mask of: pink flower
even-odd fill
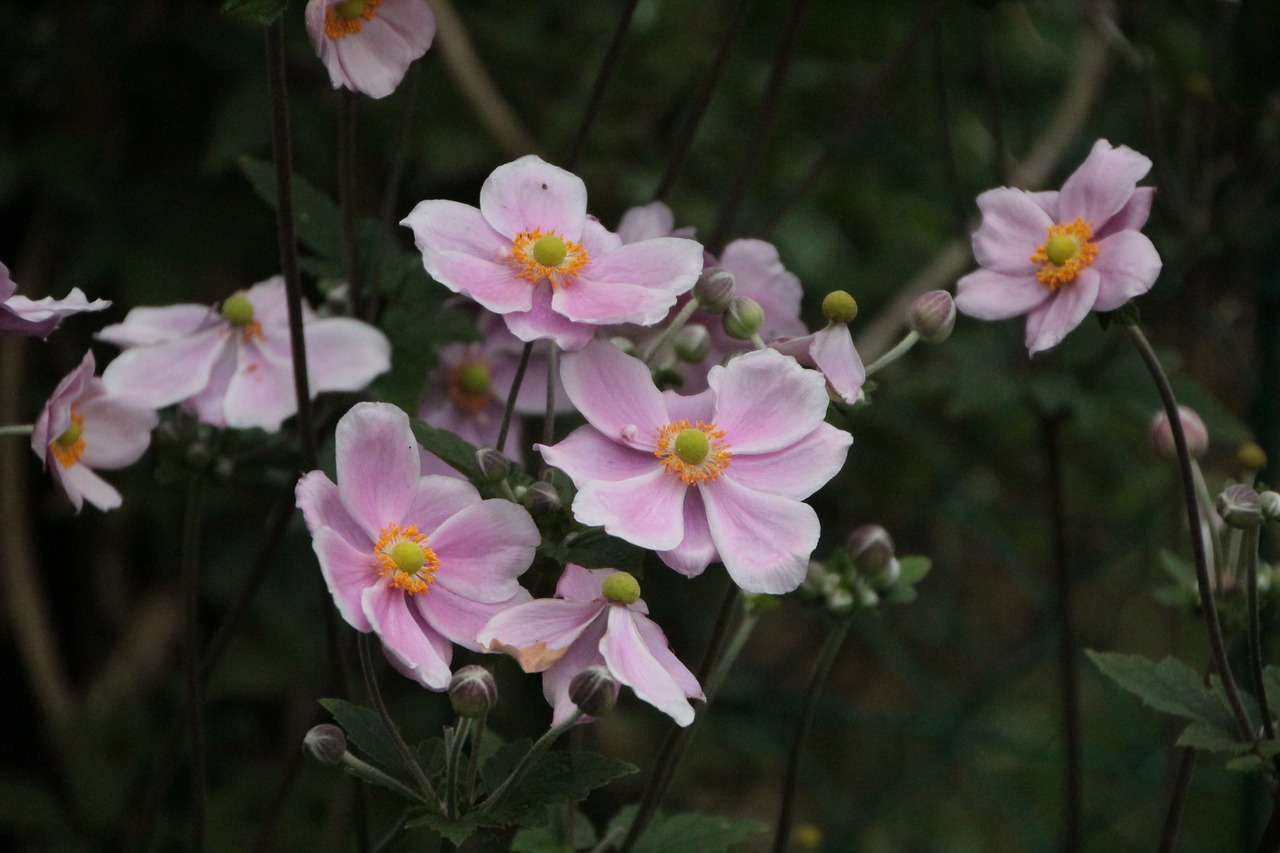
[[[479,641],[488,651],[504,651],[514,656],[526,672],[543,672],[543,694],[554,709],[553,726],[566,721],[577,709],[569,697],[569,686],[574,676],[591,665],[605,665],[620,684],[629,685],[638,697],[672,717],[681,727],[691,724],[695,713],[688,700],[705,698],[695,676],[674,656],[660,627],[647,617],[648,607],[639,596],[639,585],[630,574],[609,569],[590,570],[568,563],[557,587],[556,598],[531,601],[511,607],[493,618],[479,633]]]
[[[577,350],[593,339],[598,325],[624,323],[651,325],[663,319],[679,295],[692,288],[702,268],[701,244],[680,238],[662,237],[626,244],[586,213],[586,189],[580,178],[531,154],[497,168],[481,188],[479,209],[453,201],[433,200],[421,202],[401,223],[412,229],[428,274],[450,289],[473,299],[489,310],[502,315],[510,331],[523,341],[551,338],[561,349]]]
[[[780,337],[771,342],[771,347],[796,359],[802,366],[817,369],[825,377],[829,396],[850,405],[859,401],[866,376],[864,366],[855,348],[847,323],[833,322],[820,331],[796,338]]]
[[[111,305],[110,301],[99,299],[89,303],[83,291],[73,287],[68,296],[60,300],[47,297],[38,300],[16,295],[16,285],[10,277],[9,270],[4,264],[0,264],[0,334],[26,335],[35,336],[45,339],[54,331],[65,317],[82,312],[94,312],[103,310]]]
[[[123,323],[107,327],[97,337],[127,349],[104,370],[103,379],[111,393],[130,393],[157,409],[180,402],[200,420],[218,427],[279,429],[283,421],[297,412],[283,277],[276,276],[224,300],[220,309],[188,304],[130,310]],[[304,304],[304,330],[310,393],[359,390],[389,368],[390,345],[384,335],[374,327],[350,318],[317,318]]]
[[[425,54],[432,42],[436,27],[433,13],[425,0],[309,0],[305,10],[306,28],[313,47],[327,68],[334,89],[344,87],[376,98],[382,98],[392,93],[413,61]]]
[[[1114,148],[1105,140],[1097,140],[1085,162],[1067,179],[1060,192],[1031,192],[1004,187],[983,192],[977,199],[983,222],[973,237],[973,250],[980,269],[959,279],[955,304],[960,312],[982,319],[995,320],[1027,314],[1025,343],[1032,355],[1055,346],[1092,311],[1113,311],[1152,287],[1162,267],[1161,260],[1150,240],[1139,232],[1149,216],[1154,190],[1135,186],[1151,167],[1151,160],[1124,146]]]
[[[61,381],[37,418],[31,442],[34,451],[79,512],[85,499],[103,511],[120,507],[122,500],[121,494],[91,469],[121,469],[138,460],[149,446],[151,431],[159,421],[155,411],[141,401],[109,393],[101,379],[95,377],[95,360],[92,352],[87,352],[79,366]]]
[[[793,590],[804,579],[809,556],[818,542],[819,524],[815,512],[802,501],[840,471],[852,437],[824,422],[828,400],[822,376],[771,350],[747,353],[709,371],[709,390],[692,397],[657,391],[646,367],[608,343],[598,342],[565,357],[562,376],[567,393],[589,423],[552,447],[534,445],[548,462],[566,472],[578,489],[571,509],[584,525],[601,525],[611,534],[658,553],[667,565],[689,576],[698,575],[712,560],[721,560],[735,582],[746,591],[778,594]]]
[[[391,662],[407,676],[436,691],[448,688],[453,643],[479,651],[475,637],[482,626],[502,609],[530,599],[516,579],[530,565],[541,536],[526,510],[504,500],[482,500],[473,486],[459,479],[420,475],[418,450],[406,413],[389,404],[358,403],[339,421],[336,432],[336,486],[321,470],[308,473],[296,485],[297,504],[302,511],[326,582],[342,617],[358,631],[377,633]]]

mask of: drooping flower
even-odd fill
[[[359,632],[376,632],[390,661],[407,676],[436,691],[448,688],[453,643],[477,651],[476,634],[500,610],[531,598],[516,580],[530,565],[541,536],[526,510],[504,500],[483,500],[473,486],[459,479],[420,474],[418,449],[406,414],[388,403],[358,403],[339,421],[336,432],[336,485],[321,470],[307,473],[296,486],[297,505],[302,510],[324,578],[343,618]]]
[[[60,300],[50,297],[34,300],[16,294],[17,287],[10,277],[8,268],[0,262],[0,334],[27,335],[46,339],[58,326],[65,317],[82,312],[94,312],[103,310],[112,305],[110,301],[98,299],[90,302],[79,288],[73,288],[67,296]]]
[[[543,672],[543,694],[554,709],[553,726],[566,721],[576,709],[568,694],[573,677],[591,665],[605,665],[620,684],[629,685],[638,697],[672,717],[681,727],[691,724],[695,713],[688,700],[705,698],[695,676],[674,656],[660,627],[647,617],[648,607],[639,596],[639,585],[631,574],[610,569],[589,570],[569,563],[557,585],[556,598],[521,603],[492,618],[479,634],[479,643],[489,651],[504,651],[514,656],[526,672]]]
[[[857,303],[849,293],[837,290],[829,293],[823,302],[823,311],[829,322],[827,326],[816,332],[796,338],[782,337],[769,342],[771,347],[796,359],[802,366],[817,369],[825,376],[829,396],[850,405],[859,401],[866,376],[865,368],[854,345],[848,324],[857,314]]]
[[[524,341],[549,338],[564,350],[577,350],[592,339],[599,325],[625,323],[651,325],[663,319],[678,295],[692,288],[702,268],[702,247],[694,241],[667,236],[627,244],[586,213],[586,187],[578,177],[531,154],[497,168],[482,185],[479,208],[443,199],[420,202],[401,223],[412,229],[427,272],[450,290],[466,295],[503,318],[514,335]]]
[[[571,509],[584,525],[601,525],[611,534],[656,552],[669,566],[689,576],[699,575],[712,560],[720,559],[737,585],[747,591],[780,594],[799,586],[820,533],[817,515],[803,501],[836,474],[844,462],[852,436],[823,422],[828,402],[823,376],[770,349],[748,353],[708,372],[709,390],[689,397],[656,390],[646,366],[607,343],[598,342],[565,357],[561,376],[568,394],[588,422],[555,446],[534,445],[549,463],[563,470],[579,489]]]
[[[327,69],[334,89],[343,87],[375,98],[384,98],[395,90],[412,62],[425,54],[434,39],[436,25],[434,16],[426,0],[309,0],[305,10],[306,29],[313,47]]]
[[[61,381],[36,420],[31,442],[33,449],[79,513],[85,500],[104,511],[119,507],[123,501],[120,493],[95,473],[93,469],[121,469],[137,461],[149,446],[151,433],[158,421],[158,415],[146,403],[133,398],[109,393],[101,379],[94,376],[95,360],[91,351],[86,353],[79,366]]]
[[[973,239],[974,256],[981,268],[959,279],[955,304],[960,312],[982,319],[997,320],[1027,314],[1025,343],[1032,355],[1057,345],[1091,311],[1113,311],[1152,287],[1163,265],[1151,241],[1139,231],[1149,216],[1154,190],[1135,186],[1151,168],[1151,160],[1125,146],[1114,148],[1105,140],[1098,140],[1082,165],[1066,180],[1060,192],[1031,192],[1005,187],[982,192],[977,201],[983,220]]]
[[[279,429],[283,421],[297,412],[284,282],[278,275],[225,299],[219,308],[188,304],[131,310],[123,322],[100,331],[99,338],[127,349],[104,370],[103,379],[111,393],[129,393],[158,408],[180,402],[201,421],[218,427]],[[304,332],[310,393],[359,390],[390,367],[390,343],[378,329],[351,318],[319,318],[304,304]]]

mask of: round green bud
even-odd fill
[[[341,763],[347,751],[347,744],[344,732],[341,728],[333,724],[324,724],[313,727],[304,737],[303,749],[305,753],[321,764],[327,766],[335,766]]]
[[[563,239],[553,234],[548,234],[538,239],[533,245],[533,255],[538,264],[548,267],[558,267],[567,257],[567,247]]]
[[[602,587],[602,594],[610,601],[626,605],[633,604],[640,597],[640,587],[635,577],[626,572],[618,571],[606,578]]]
[[[1046,256],[1051,263],[1060,267],[1073,257],[1078,249],[1078,244],[1075,238],[1065,233],[1051,237],[1046,246]]]
[[[674,454],[688,465],[697,465],[707,458],[710,451],[710,442],[708,436],[701,430],[694,428],[686,428],[677,435],[674,444]]]
[[[56,439],[56,443],[63,448],[69,448],[75,444],[81,437],[82,429],[81,425],[77,422],[73,420],[68,428]]]
[[[1268,490],[1259,494],[1260,504],[1262,512],[1265,518],[1270,521],[1280,520],[1280,493]]]
[[[720,314],[727,310],[735,294],[736,282],[734,274],[720,267],[707,267],[703,271],[693,289],[694,298],[698,300],[701,310],[710,314]]]
[[[539,512],[550,512],[560,508],[561,504],[559,494],[551,483],[543,481],[539,481],[530,485],[521,497],[521,504],[532,511]]]
[[[846,324],[850,322],[857,316],[858,310],[857,302],[851,294],[842,290],[836,290],[827,294],[822,303],[822,310],[825,317],[832,322]]]
[[[723,327],[725,332],[729,337],[739,340],[748,340],[757,333],[763,322],[764,316],[761,306],[754,300],[744,297],[734,297],[723,317]]]
[[[492,674],[482,666],[469,665],[461,668],[451,677],[448,688],[448,695],[453,709],[460,717],[471,718],[479,718],[484,716],[497,704],[498,694],[496,683]]]
[[[477,450],[475,456],[475,466],[478,477],[483,482],[493,484],[506,479],[510,469],[510,462],[507,457],[494,448],[486,447]]]
[[[488,366],[481,362],[469,362],[459,369],[457,375],[458,388],[465,394],[472,396],[486,395],[490,392],[491,384],[491,376]]]
[[[420,545],[408,540],[402,540],[393,546],[389,555],[399,570],[410,575],[417,573],[422,567],[425,561],[425,555]]]
[[[687,363],[696,364],[704,360],[709,353],[710,345],[710,334],[706,327],[697,323],[683,326],[675,335],[673,339],[673,350],[678,359]]]
[[[572,702],[586,714],[595,717],[603,716],[611,711],[615,705],[618,691],[618,683],[606,667],[595,665],[582,670],[571,680],[568,693]]]
[[[353,20],[362,17],[366,9],[366,0],[342,0],[342,2],[337,3],[332,7],[337,15],[344,20]]]
[[[252,304],[244,295],[236,294],[224,300],[221,309],[221,316],[233,326],[240,327],[247,325],[254,320],[254,309]]]

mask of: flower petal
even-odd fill
[[[391,345],[383,332],[368,324],[351,318],[319,318],[304,325],[304,334],[310,389],[312,394],[333,391],[354,391],[364,389],[374,378],[390,370]]]
[[[982,215],[981,225],[971,238],[974,255],[980,266],[1008,275],[1021,276],[1034,273],[1038,266],[1030,259],[1040,244],[1047,240],[1048,228],[1054,222],[1031,195],[1021,190],[1005,187],[985,191],[977,197],[977,203]]]
[[[1095,243],[1121,231],[1130,230],[1139,231],[1145,224],[1149,216],[1153,203],[1155,191],[1153,187],[1137,187],[1127,203],[1102,226],[1094,230],[1092,239]]]
[[[858,402],[865,379],[865,368],[853,342],[848,326],[843,323],[832,323],[815,334],[809,348],[809,353],[817,368],[825,377],[829,393],[846,403],[851,404]]]
[[[134,396],[154,408],[162,408],[195,395],[205,387],[215,363],[232,344],[232,337],[225,335],[223,326],[216,326],[187,337],[179,338],[150,346],[144,346],[128,349],[112,360],[103,372],[102,379],[111,394]]]
[[[603,598],[602,587],[607,577],[615,572],[610,569],[591,570],[568,562],[556,584],[556,597],[570,601],[594,601]]]
[[[516,580],[531,564],[541,535],[524,507],[505,500],[491,499],[465,508],[452,516],[428,536],[428,544],[441,561],[436,576],[437,583],[464,597],[480,602],[494,603],[509,599],[521,590]]]
[[[815,492],[839,472],[845,462],[848,450],[853,440],[850,434],[827,423],[821,423],[811,433],[795,443],[779,450],[763,454],[735,454],[726,470],[725,476],[754,491],[780,495],[795,500],[803,500]]]
[[[1099,273],[1091,267],[1081,271],[1075,280],[1062,288],[1045,304],[1028,314],[1025,341],[1031,355],[1053,347],[1075,328],[1094,307],[1099,292]]]
[[[452,645],[426,623],[403,591],[389,587],[384,582],[366,589],[362,597],[362,608],[373,630],[382,640],[385,652],[399,671],[430,689],[440,691],[447,689],[451,674],[449,666],[452,654]]]
[[[687,697],[698,699],[705,699],[705,695],[696,677],[674,654],[670,649],[666,635],[658,625],[650,619],[642,616],[635,616],[633,622],[642,640],[649,651]]]
[[[955,301],[956,308],[962,313],[983,320],[1001,320],[1024,314],[1041,306],[1053,296],[1049,287],[1039,282],[1034,275],[1013,276],[987,269],[979,269],[962,277],[957,283]]]
[[[478,635],[488,622],[506,610],[530,601],[532,596],[517,584],[516,591],[509,599],[493,602],[479,602],[453,592],[441,584],[434,584],[426,594],[412,596],[411,605],[417,607],[422,619],[445,638],[456,644],[473,651],[482,651],[483,647],[477,640]]]
[[[552,599],[540,599],[511,607],[496,615],[479,631],[477,639],[483,650],[493,652],[504,652],[515,658],[525,672],[543,672],[562,658],[570,646],[584,630],[608,605],[603,600],[587,601],[571,601]]]
[[[610,670],[620,682],[629,686],[638,697],[672,717],[678,725],[687,726],[694,720],[694,711],[684,692],[672,676],[657,660],[643,641],[633,621],[636,617],[624,607],[613,606],[609,607],[608,628],[600,644],[600,650]]]
[[[335,436],[337,480],[343,503],[372,540],[377,541],[384,525],[402,517],[405,509],[415,500],[419,479],[419,455],[407,415],[391,404],[362,402],[355,405],[338,423]]]
[[[566,355],[562,361],[561,378],[570,398],[589,423],[611,440],[623,442],[631,447],[651,451],[657,448],[657,431],[670,421],[661,394],[654,385],[648,368],[639,360],[627,355],[611,343],[598,340],[578,352]]]
[[[237,428],[257,427],[269,431],[278,431],[284,420],[297,412],[297,399],[291,361],[277,356],[270,348],[252,340],[246,340],[239,345],[236,369],[229,381],[223,403],[223,414],[229,427]]]
[[[503,318],[509,331],[516,337],[525,342],[548,339],[561,349],[568,352],[579,350],[594,338],[596,331],[593,325],[575,322],[554,310],[552,289],[550,283],[544,280],[537,283],[531,290],[531,305],[528,311],[515,311],[503,314]]]
[[[399,515],[398,523],[403,527],[414,524],[424,535],[429,535],[454,515],[471,506],[480,504],[482,500],[478,491],[471,483],[452,476],[426,475],[418,480],[413,498]]]
[[[683,538],[683,503],[690,487],[656,463],[652,472],[642,476],[615,482],[596,480],[585,483],[577,493],[572,506],[574,517],[585,526],[601,525],[609,533],[641,547],[657,550],[669,550],[676,547]]]
[[[301,510],[308,530],[313,534],[322,527],[328,527],[344,538],[353,549],[361,552],[368,551],[371,559],[374,541],[369,535],[352,517],[342,501],[338,488],[323,471],[314,470],[301,477],[295,488],[296,506]]]
[[[206,305],[181,304],[155,308],[141,307],[130,310],[122,323],[107,326],[96,334],[95,338],[121,347],[144,346],[193,335],[204,327],[221,323],[215,311]]]
[[[816,513],[807,504],[781,496],[756,492],[725,477],[702,489],[709,527],[721,559],[734,582],[746,592],[781,594],[794,590],[805,578],[809,558],[818,542],[820,529]]]
[[[1098,295],[1092,310],[1107,311],[1118,309],[1130,299],[1146,292],[1153,286],[1162,268],[1162,261],[1154,246],[1146,236],[1136,231],[1125,230],[1114,234],[1098,243],[1098,254],[1092,266],[1100,278]]]
[[[658,463],[652,452],[627,447],[607,438],[592,426],[585,424],[554,446],[534,445],[546,463],[565,472],[579,489],[592,480],[618,481],[631,479],[652,472]]]
[[[55,463],[55,467],[59,474],[59,481],[78,513],[82,506],[82,501],[86,500],[100,510],[105,511],[117,508],[122,504],[122,497],[119,492],[84,464],[74,464],[65,470]]]
[[[821,374],[801,367],[796,361],[775,351],[766,349],[745,354],[734,359],[725,367],[715,367],[708,373],[708,382],[715,391],[717,400],[716,425],[726,433],[730,450],[735,454],[769,452],[793,444],[814,430],[825,418],[828,402],[825,380]]]
[[[572,643],[560,659],[543,673],[543,694],[554,710],[552,725],[558,725],[568,720],[577,710],[577,706],[569,699],[568,690],[573,677],[589,666],[605,663],[598,647],[607,627],[607,614],[602,610],[597,617],[584,628],[577,641]]]
[[[700,487],[687,492],[683,510],[684,526],[684,537],[676,547],[670,550],[656,552],[667,566],[688,577],[695,577],[703,573],[709,564],[720,558],[711,535]]]
[[[493,170],[482,186],[480,194],[480,209],[490,225],[510,241],[520,233],[541,229],[544,233],[553,231],[565,240],[576,242],[580,239],[586,214],[587,192],[584,182],[574,174],[544,161],[536,155],[527,155]]]
[[[85,420],[82,435],[86,445],[80,462],[92,468],[113,469],[123,468],[136,462],[149,447],[151,434],[159,419],[154,409],[132,398],[109,395],[102,388],[101,380],[92,380],[97,392],[80,400],[78,410]]]
[[[312,531],[314,551],[319,561],[323,577],[338,610],[346,622],[359,631],[367,632],[373,629],[364,611],[362,601],[365,590],[379,583],[378,572],[374,565],[372,549],[365,551],[357,549],[341,531],[329,527],[318,527]]]
[[[674,215],[669,206],[659,200],[645,205],[631,208],[625,211],[618,224],[616,232],[624,243],[632,243],[651,238],[671,236],[674,226]]]
[[[1113,149],[1108,140],[1098,139],[1086,159],[1064,183],[1059,198],[1059,222],[1071,222],[1078,217],[1096,227],[1104,225],[1127,204],[1135,191],[1137,182],[1147,174],[1153,164],[1149,158],[1123,145]]]
[[[593,261],[569,285],[557,291],[552,303],[556,310],[576,320],[595,323],[617,323],[630,322],[651,326],[663,319],[679,295],[689,291],[697,281],[703,266],[702,246],[694,241],[680,238],[662,237],[624,245]]]

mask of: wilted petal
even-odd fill
[[[550,599],[540,599],[512,607],[494,616],[478,633],[478,640],[483,650],[494,652],[504,652],[514,657],[525,672],[543,672],[562,658],[570,646],[608,605],[602,601],[573,601]]]

